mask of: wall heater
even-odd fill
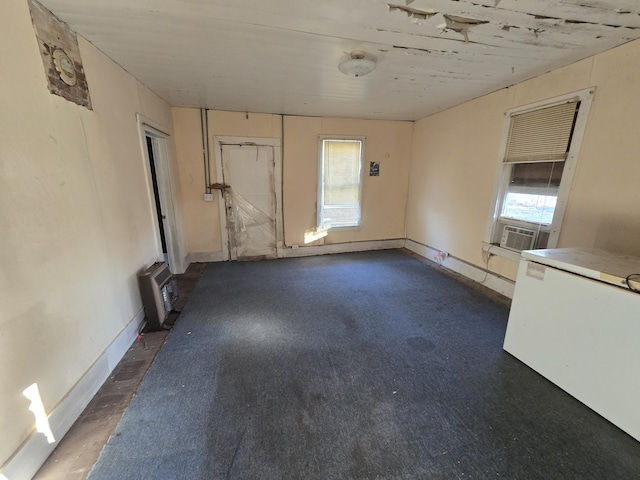
[[[178,293],[177,282],[170,271],[166,262],[154,264],[138,275],[138,281],[143,305],[148,325],[147,330],[152,331],[162,329],[165,321],[172,310],[178,298]]]

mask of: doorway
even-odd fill
[[[278,257],[282,246],[280,143],[278,139],[240,139],[216,138],[216,161],[217,177],[225,185],[221,207],[221,227],[226,258],[233,260],[258,260]]]
[[[156,158],[158,150],[157,145],[157,141],[154,143],[154,138],[146,134],[145,137],[146,142],[148,159],[155,202],[155,208],[158,228],[158,232],[160,237],[163,259],[164,261],[168,261],[168,253],[164,221],[166,217],[163,213],[160,199],[160,195],[156,169]]]
[[[171,166],[168,148],[168,134],[160,127],[138,114],[141,143],[146,163],[148,178],[150,204],[152,221],[154,225],[156,245],[158,260],[167,262],[172,273],[182,273],[184,269],[177,243],[179,238],[176,223],[172,186]]]

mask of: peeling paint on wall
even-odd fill
[[[41,55],[50,92],[77,104],[91,109],[89,90],[83,68],[78,45],[76,35],[66,24],[62,22],[48,10],[34,0],[28,0],[34,29]]]

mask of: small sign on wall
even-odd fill
[[[379,176],[380,168],[380,162],[373,162],[373,160],[370,164],[369,176]]]

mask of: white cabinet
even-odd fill
[[[625,277],[632,273],[640,273],[640,258],[616,255],[596,250],[572,249],[523,251],[504,343],[505,350],[640,441],[640,295],[626,288]]]

